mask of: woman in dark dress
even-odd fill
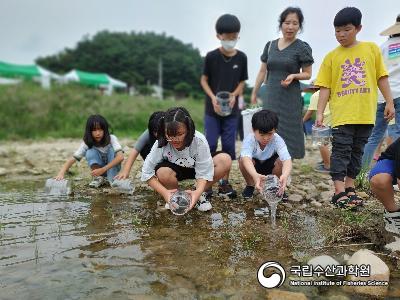
[[[282,33],[282,37],[267,43],[261,57],[262,62],[252,94],[252,103],[255,104],[258,91],[264,79],[266,83],[266,97],[263,103],[263,108],[271,110],[278,114],[279,122],[277,132],[284,140],[287,145],[290,155],[295,159],[303,158],[305,153],[302,113],[303,109],[300,86],[299,80],[306,80],[311,78],[313,60],[311,47],[307,43],[302,41],[296,37],[298,32],[302,27],[304,18],[300,8],[289,7],[281,13],[279,21],[279,27]]]

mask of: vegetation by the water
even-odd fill
[[[27,82],[16,86],[0,86],[0,140],[13,139],[63,138],[69,137],[76,138],[82,137],[87,117],[92,114],[101,114],[108,120],[112,127],[114,133],[118,136],[136,138],[146,129],[149,116],[155,111],[164,110],[174,106],[184,106],[189,110],[196,124],[196,129],[203,130],[204,103],[202,100],[186,99],[176,101],[172,99],[162,100],[141,96],[132,96],[116,93],[111,96],[102,95],[99,90],[73,85],[61,85],[54,84],[50,90],[44,90],[36,84]]]

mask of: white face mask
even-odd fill
[[[237,40],[231,40],[227,41],[221,40],[221,45],[225,50],[229,52],[234,50],[235,46],[236,46]]]

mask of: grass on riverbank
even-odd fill
[[[198,130],[203,131],[204,102],[200,100],[188,99],[176,101],[172,100],[161,101],[150,97],[136,96],[131,96],[124,94],[114,94],[110,96],[104,96],[97,90],[74,85],[67,85],[63,86],[53,85],[51,90],[44,90],[34,83],[24,83],[16,86],[0,86],[0,140],[9,140],[50,138],[65,138],[69,137],[76,138],[82,137],[87,117],[92,114],[101,114],[108,120],[117,136],[137,138],[146,128],[149,116],[155,111],[167,109],[174,106],[184,106],[189,110]]]

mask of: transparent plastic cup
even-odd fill
[[[221,110],[219,114],[219,115],[223,116],[227,116],[231,114],[232,113],[232,109],[229,105],[229,103],[231,95],[229,92],[221,91],[216,94],[216,98]]]
[[[331,131],[330,127],[324,127],[326,126],[320,127],[318,127],[314,125],[312,127],[312,145],[313,147],[317,147],[327,145],[330,143],[331,137]]]
[[[189,209],[192,200],[190,195],[186,192],[181,190],[177,190],[171,197],[169,204],[170,209],[173,214],[178,215],[183,215],[189,211]]]
[[[65,179],[61,180],[57,180],[53,178],[50,178],[46,180],[45,187],[45,192],[50,195],[67,195],[71,194],[71,185],[69,181]]]
[[[277,176],[273,175],[267,175],[265,179],[262,183],[262,194],[265,199],[269,204],[272,203],[278,203],[281,199],[283,197],[278,195],[278,194],[280,186],[279,179]]]
[[[279,179],[277,176],[273,175],[267,175],[265,179],[262,183],[262,191],[261,193],[264,198],[267,202],[270,207],[271,215],[271,219],[272,227],[275,228],[276,224],[276,213],[278,202],[282,200],[282,195],[278,195],[278,194],[280,187]]]
[[[133,183],[128,179],[116,179],[112,182],[111,186],[119,192],[126,194],[133,194],[135,188],[134,187]]]

